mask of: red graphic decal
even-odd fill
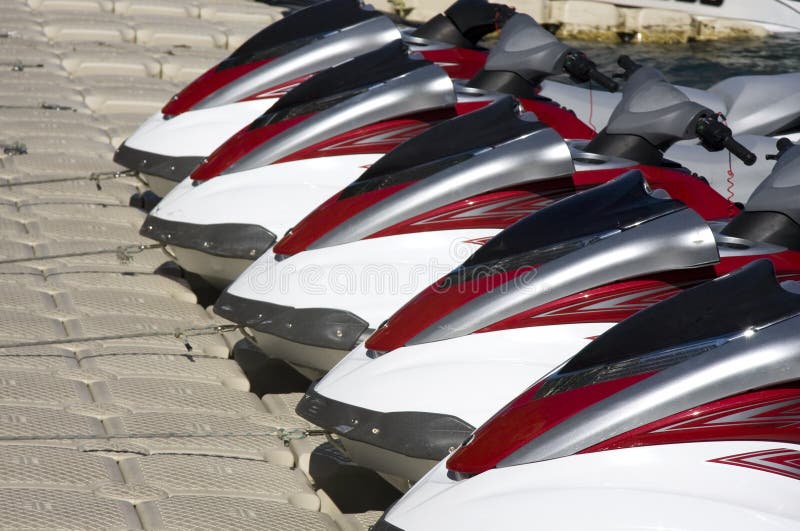
[[[490,236],[488,237],[476,238],[468,240],[465,240],[464,243],[480,246],[482,246],[486,244],[492,237]]]
[[[471,442],[467,445],[460,448],[449,457],[446,464],[449,470],[470,474],[478,474],[495,467],[500,462],[534,439],[583,410],[630,386],[651,376],[652,372],[598,383],[541,398],[535,398],[542,384],[541,381],[529,388],[474,432]]]
[[[429,123],[412,123],[408,125],[401,123],[397,127],[380,130],[376,133],[370,132],[353,136],[342,141],[326,145],[318,149],[322,152],[347,150],[362,148],[368,146],[393,146],[415,137],[430,127]]]
[[[483,202],[472,200],[466,200],[463,206],[438,214],[434,214],[424,219],[419,220],[411,224],[416,226],[427,225],[431,226],[443,224],[447,225],[469,221],[477,221],[487,219],[498,220],[504,226],[510,223],[552,204],[555,200],[575,194],[572,187],[560,190],[555,190],[544,196],[530,195],[520,198],[513,198],[509,199],[502,197]]]
[[[218,64],[211,68],[202,75],[188,85],[171,99],[162,109],[163,114],[173,116],[189,110],[197,103],[236,79],[270,62],[273,59],[264,59],[220,70],[218,70]]]
[[[277,123],[251,129],[249,125],[245,127],[221,145],[204,160],[202,164],[197,167],[191,175],[192,180],[207,180],[219,176],[222,172],[266,142],[310,117],[311,113],[286,119]]]
[[[534,268],[527,267],[489,275],[483,275],[463,283],[447,287],[441,287],[438,283],[426,288],[400,309],[369,338],[366,344],[367,348],[382,351],[390,351],[403,346],[412,338],[457,308],[523,275],[530,273]]]
[[[469,79],[476,75],[479,70],[483,67],[488,56],[487,52],[456,47],[436,50],[421,50],[420,54],[426,59],[437,64],[445,70],[451,78],[458,79]]]
[[[563,180],[558,178],[554,183],[548,183],[548,188],[532,186],[522,189],[489,192],[443,206],[402,222],[371,235],[370,238],[382,237],[423,231],[492,228],[504,228],[524,217],[547,206],[557,200],[575,193],[575,189],[570,186],[563,186]],[[562,186],[552,186],[560,183]]]
[[[524,327],[597,322],[618,322],[640,311],[666,299],[688,286],[655,280],[638,280],[626,282],[616,283],[581,292],[526,311],[493,324],[478,332],[487,332]]]
[[[800,480],[800,451],[785,448],[746,453],[729,456],[711,460],[709,462],[724,464],[752,469],[788,477],[793,479]]]
[[[252,94],[239,101],[247,101],[270,98],[280,98],[297,86],[314,76],[314,74],[308,74],[289,81],[266,89],[262,91]]]
[[[665,432],[687,430],[703,430],[711,428],[745,428],[755,426],[773,425],[777,428],[800,430],[800,397],[796,396],[788,400],[774,399],[766,399],[748,402],[741,406],[731,405],[731,407],[703,414],[699,414],[688,420],[681,422],[656,430],[658,432]]]
[[[459,103],[455,108],[449,107],[424,111],[381,121],[354,129],[345,133],[327,139],[319,143],[297,151],[277,162],[284,162],[309,158],[370,153],[382,154],[387,153],[402,143],[415,137],[437,123],[481,108],[489,104],[491,100],[480,100],[475,102]]]
[[[566,139],[592,139],[596,134],[592,129],[585,124],[571,111],[549,101],[521,99],[520,103],[526,110],[534,112],[540,121],[551,127],[559,133],[559,135]]]
[[[699,406],[648,424],[612,438],[586,450],[591,452],[650,445],[719,441],[755,440],[800,444],[800,389],[793,387],[779,387],[744,393]]]
[[[358,154],[380,154],[387,153],[400,144],[420,134],[432,126],[436,122],[414,118],[388,120],[365,126],[327,139],[319,143],[297,151],[277,162],[285,162],[312,158]]]

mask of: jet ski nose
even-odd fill
[[[123,142],[116,151],[113,158],[114,162],[134,171],[163,178],[176,184],[192,173],[202,162],[205,157],[199,156],[173,156],[134,148]]]
[[[255,120],[232,136],[207,157],[203,158],[191,174],[191,178],[196,181],[208,180],[223,174],[231,173],[253,168],[237,168],[237,164],[249,156],[257,156],[256,150],[271,138],[287,130],[306,119],[310,115],[297,116],[273,123],[271,121],[275,116],[268,112]]]
[[[459,418],[446,414],[414,411],[386,412],[375,411],[329,398],[316,391],[316,385],[312,385],[296,406],[297,414],[316,425],[339,435],[357,463],[382,472],[396,474],[403,468],[415,475],[408,467],[417,468],[419,477],[436,462],[446,457],[474,431],[474,427]],[[377,458],[375,452],[363,452],[364,445],[374,448],[382,456]],[[419,460],[425,461],[426,465],[420,466]]]
[[[260,225],[235,223],[201,224],[169,220],[151,214],[146,217],[140,231],[141,235],[163,243],[176,246],[199,251],[207,254],[228,258],[239,258],[253,260],[265,253],[276,242],[277,236]]]
[[[341,352],[342,356],[363,341],[369,331],[368,322],[347,311],[325,308],[295,308],[238,296],[226,290],[218,299],[214,307],[214,312],[224,318],[252,329],[256,334],[256,341],[263,348],[275,341],[285,348],[287,343],[293,345],[294,349],[307,350],[308,355],[313,356],[316,348]]]

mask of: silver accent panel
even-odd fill
[[[279,57],[232,82],[209,95],[194,106],[194,110],[205,109],[235,102],[258,92],[335,65],[357,56],[377,49],[386,44],[400,39],[401,35],[395,24],[387,17],[377,17],[356,24],[314,41],[298,49]]]
[[[410,28],[408,33],[401,30],[403,41],[408,44],[411,52],[418,52],[433,51],[452,48],[453,44],[427,39],[413,35],[409,33],[417,28]]]
[[[317,249],[359,240],[402,221],[429,211],[481,193],[510,186],[571,175],[574,171],[569,150],[561,137],[552,129],[544,128],[486,150],[467,160],[428,177],[392,195],[339,225],[310,245],[308,249]]]
[[[575,164],[576,171],[595,171],[622,168],[628,168],[637,163],[628,159],[593,153],[585,151],[588,141],[582,140],[573,140],[568,142],[572,157]]]
[[[777,323],[741,337],[715,349],[707,355],[701,355],[664,370],[585,409],[530,442],[497,465],[502,467],[568,456],[641,426],[701,405],[756,388],[771,386],[800,379],[800,316],[795,315]]]
[[[313,116],[269,140],[231,165],[223,174],[248,170],[268,165],[292,153],[322,141],[369,124],[412,113],[454,106],[457,100],[452,81],[442,69],[435,65],[428,65],[387,81]]]
[[[657,272],[703,266],[719,262],[719,257],[713,233],[707,223],[695,212],[687,208],[642,224],[636,227],[605,238],[542,265],[528,274],[521,275],[505,286],[478,297],[458,308],[408,341],[408,346],[463,336],[521,312],[581,291],[624,279]]]
[[[785,247],[764,242],[757,242],[750,240],[721,234],[715,230],[715,236],[721,257],[760,256],[778,253],[786,251]]]

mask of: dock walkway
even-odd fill
[[[263,400],[249,391],[251,383],[229,353],[238,336],[214,331],[218,323],[168,264],[168,256],[137,233],[146,214],[128,203],[147,188],[137,178],[113,173],[122,169],[112,162],[113,149],[148,116],[160,108],[180,87],[223,58],[254,32],[282,16],[279,9],[243,0],[4,0],[0,5],[0,395],[0,527],[14,529],[189,529],[364,530],[378,513],[343,515],[309,476],[309,453],[326,440],[322,436],[302,437],[309,426],[292,412],[298,394],[270,395]]]

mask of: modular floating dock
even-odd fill
[[[0,527],[14,529],[188,529],[365,530],[381,513],[353,502],[344,508],[330,495],[339,472],[374,495],[376,488],[362,482],[366,472],[353,466],[293,411],[301,392],[255,395],[241,365],[228,357],[241,336],[216,327],[222,323],[205,308],[162,251],[137,234],[146,213],[128,204],[148,188],[111,161],[115,147],[186,82],[195,78],[268,23],[282,16],[281,9],[242,0],[4,0],[0,5],[0,375]],[[360,493],[345,482],[341,489],[357,500]]]

